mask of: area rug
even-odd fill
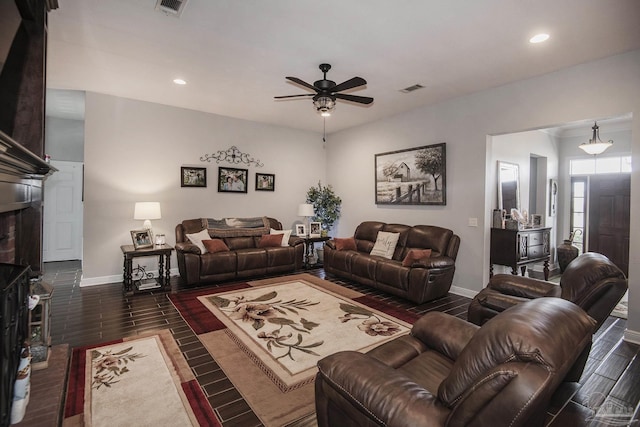
[[[334,346],[334,341],[341,342],[348,348],[362,351],[407,332],[419,316],[371,297],[307,274],[302,274],[238,284],[212,289],[203,289],[169,295],[170,299],[229,379],[243,396],[254,412],[266,426],[283,426],[312,414],[315,410],[313,383],[316,370],[315,362],[309,361],[307,356],[325,357],[324,347]],[[334,314],[330,316],[316,303],[318,298],[334,301]],[[281,360],[306,360],[306,368],[279,367]],[[248,304],[270,305],[271,310],[267,309],[256,315],[253,309],[246,311]],[[363,334],[373,341],[353,345],[352,337]],[[283,286],[296,289],[304,294],[286,295],[282,293]],[[312,333],[321,329],[330,330],[329,336],[322,338]],[[350,328],[346,334],[337,330],[336,325]],[[333,318],[334,323],[325,325],[327,316]],[[292,377],[283,379],[278,376],[284,372]],[[331,347],[330,353],[344,348]],[[226,325],[235,324],[236,332]],[[316,318],[314,312],[320,312],[320,318]],[[242,340],[237,335],[246,335]],[[288,319],[271,321],[267,319]]]
[[[75,348],[72,354],[64,413],[63,426],[155,426],[168,425],[195,426],[221,426],[168,329],[147,336],[137,336],[94,346]]]
[[[620,301],[616,306],[612,312],[611,315],[619,318],[626,319],[628,318],[628,301]]]

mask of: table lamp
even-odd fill
[[[313,204],[309,204],[305,203],[306,204],[300,204],[298,208],[298,216],[305,217],[306,221],[306,237],[309,237],[309,231],[310,233],[309,226],[310,218],[314,216],[315,214]]]
[[[151,230],[151,219],[161,219],[161,210],[159,202],[136,202],[134,212],[134,220],[144,220],[143,227],[144,229]]]

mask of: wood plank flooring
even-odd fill
[[[49,368],[32,372],[32,396],[25,419],[19,426],[57,426],[61,418],[62,402],[57,405],[50,400],[37,397],[43,395],[43,389],[62,400],[63,383],[50,377],[60,378],[61,372],[66,372],[65,359],[59,355],[74,347],[96,344],[157,329],[169,329],[178,343],[207,397],[225,427],[250,427],[262,425],[249,406],[210,356],[170,302],[166,290],[123,297],[121,283],[79,288],[81,270],[78,262],[46,263],[44,279],[54,286],[52,305],[52,340],[57,358]],[[622,341],[627,320],[610,317],[594,338],[593,348],[584,373],[579,383],[564,385],[555,395],[547,416],[547,425],[551,427],[580,426],[596,427],[629,424],[632,413],[637,415],[640,399],[640,346]],[[469,299],[452,294],[438,300],[420,305],[345,281],[328,278],[334,282],[419,314],[435,310],[449,313],[465,320]],[[172,278],[171,293],[183,290],[177,278]],[[296,427],[314,425],[313,420],[305,419],[291,425]],[[307,272],[325,279],[323,269],[314,269]]]

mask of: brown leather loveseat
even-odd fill
[[[421,225],[411,226],[399,224],[387,224],[383,222],[368,221],[362,223],[356,228],[353,238],[355,246],[350,249],[341,249],[336,244],[338,239],[326,242],[324,248],[324,268],[326,272],[403,297],[418,304],[447,295],[452,283],[455,270],[455,262],[461,239],[451,230],[437,226]],[[399,237],[391,260],[371,253],[377,239],[379,232],[398,233]],[[428,258],[412,263],[405,262],[410,251],[430,249],[431,253]]]
[[[289,237],[288,242],[266,246],[261,244],[261,240],[273,230],[283,230],[282,224],[275,219],[267,217],[260,218],[240,218],[234,219],[239,225],[229,227],[229,219],[218,220],[209,218],[204,218],[185,220],[175,227],[177,261],[180,275],[186,285],[208,282],[229,280],[295,271],[303,267],[304,240],[296,237]],[[209,238],[216,241],[222,249],[205,253],[195,244],[190,241],[187,235],[201,232],[206,229]]]
[[[543,425],[551,397],[583,350],[590,345],[596,322],[576,305],[561,298],[540,298],[516,306],[497,315],[481,327],[441,312],[429,312],[415,323],[410,334],[395,339],[364,354],[353,352],[339,352],[320,360],[315,385],[316,407],[318,426],[364,427],[375,426],[401,427],[448,426],[534,427]]]

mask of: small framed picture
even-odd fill
[[[320,237],[321,235],[321,223],[319,222],[310,222],[310,237]]]
[[[248,169],[243,169],[223,167],[218,167],[218,192],[247,193],[247,187]]]
[[[130,232],[135,250],[144,248],[153,247],[153,241],[152,236],[150,230],[132,230]]]
[[[274,191],[275,187],[275,174],[270,174],[256,173],[255,180],[255,191]]]
[[[181,167],[181,187],[206,187],[207,183],[206,168],[194,167]]]
[[[531,224],[534,228],[538,228],[542,226],[542,215],[538,214],[532,214],[531,217]]]
[[[306,226],[303,224],[297,224],[295,225],[296,235],[299,236],[306,236]]]

